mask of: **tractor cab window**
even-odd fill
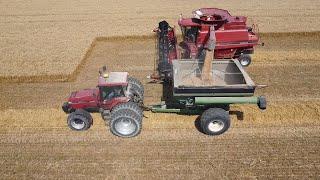
[[[100,87],[100,89],[102,100],[110,100],[117,97],[123,97],[125,96],[123,87],[121,86],[113,86],[109,87],[107,86],[103,86],[105,87]]]
[[[187,27],[181,27],[183,38],[184,36],[184,40],[186,40],[186,41],[195,43],[198,35],[199,28],[195,26],[189,26]]]

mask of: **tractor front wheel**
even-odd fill
[[[201,128],[204,133],[208,135],[219,135],[227,131],[230,126],[230,119],[228,111],[225,110],[221,108],[211,108],[207,110],[202,114],[200,121]]]
[[[91,116],[87,111],[83,110],[77,110],[77,111],[70,113],[67,119],[67,123],[69,128],[76,131],[81,131],[88,130],[91,126],[93,122],[93,120]]]

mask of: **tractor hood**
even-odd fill
[[[72,92],[68,100],[71,103],[88,102],[93,101],[97,101],[97,99],[99,95],[99,91],[96,87],[95,89],[86,89],[78,91]]]

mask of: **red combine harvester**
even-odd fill
[[[158,49],[158,75],[153,77],[162,79],[168,76],[171,76],[172,60],[177,59],[198,59],[202,62],[205,57],[206,53],[205,49],[207,45],[210,35],[210,30],[211,26],[214,26],[215,44],[214,59],[238,59],[242,66],[248,66],[251,62],[250,54],[252,54],[254,50],[254,46],[258,45],[259,37],[255,29],[255,26],[249,28],[246,23],[247,18],[243,16],[231,16],[228,11],[216,8],[202,8],[193,12],[194,18],[184,18],[180,17],[178,23],[181,28],[183,41],[177,44],[177,38],[175,32],[175,28],[170,26],[166,21],[162,21],[159,23],[159,27],[153,31],[157,33],[158,43],[157,42]]]

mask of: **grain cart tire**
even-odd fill
[[[140,134],[142,126],[142,121],[138,115],[129,111],[122,111],[124,112],[117,111],[110,121],[110,129],[111,133],[115,135],[120,137],[127,138],[134,137]]]
[[[133,114],[134,116],[138,116],[138,119],[141,121],[143,118],[143,110],[141,109],[137,103],[132,102],[128,102],[126,103],[122,103],[114,107],[111,112],[111,119],[115,118],[115,116],[117,116],[123,113],[125,114],[126,113]]]
[[[243,67],[248,67],[251,63],[251,56],[248,54],[242,54],[238,59],[240,63]]]
[[[133,102],[143,102],[144,98],[144,88],[141,82],[137,79],[132,77],[128,77],[129,91],[129,92],[132,97]]]
[[[201,115],[200,123],[201,127],[202,132],[208,135],[219,135],[227,131],[230,126],[230,117],[228,111],[225,110],[221,108],[211,108],[207,110]]]
[[[74,112],[70,113],[67,119],[67,123],[69,128],[76,131],[82,131],[87,130],[91,127],[92,121],[92,119],[88,118],[88,116],[84,114],[86,113],[81,112],[77,111],[79,112]]]

